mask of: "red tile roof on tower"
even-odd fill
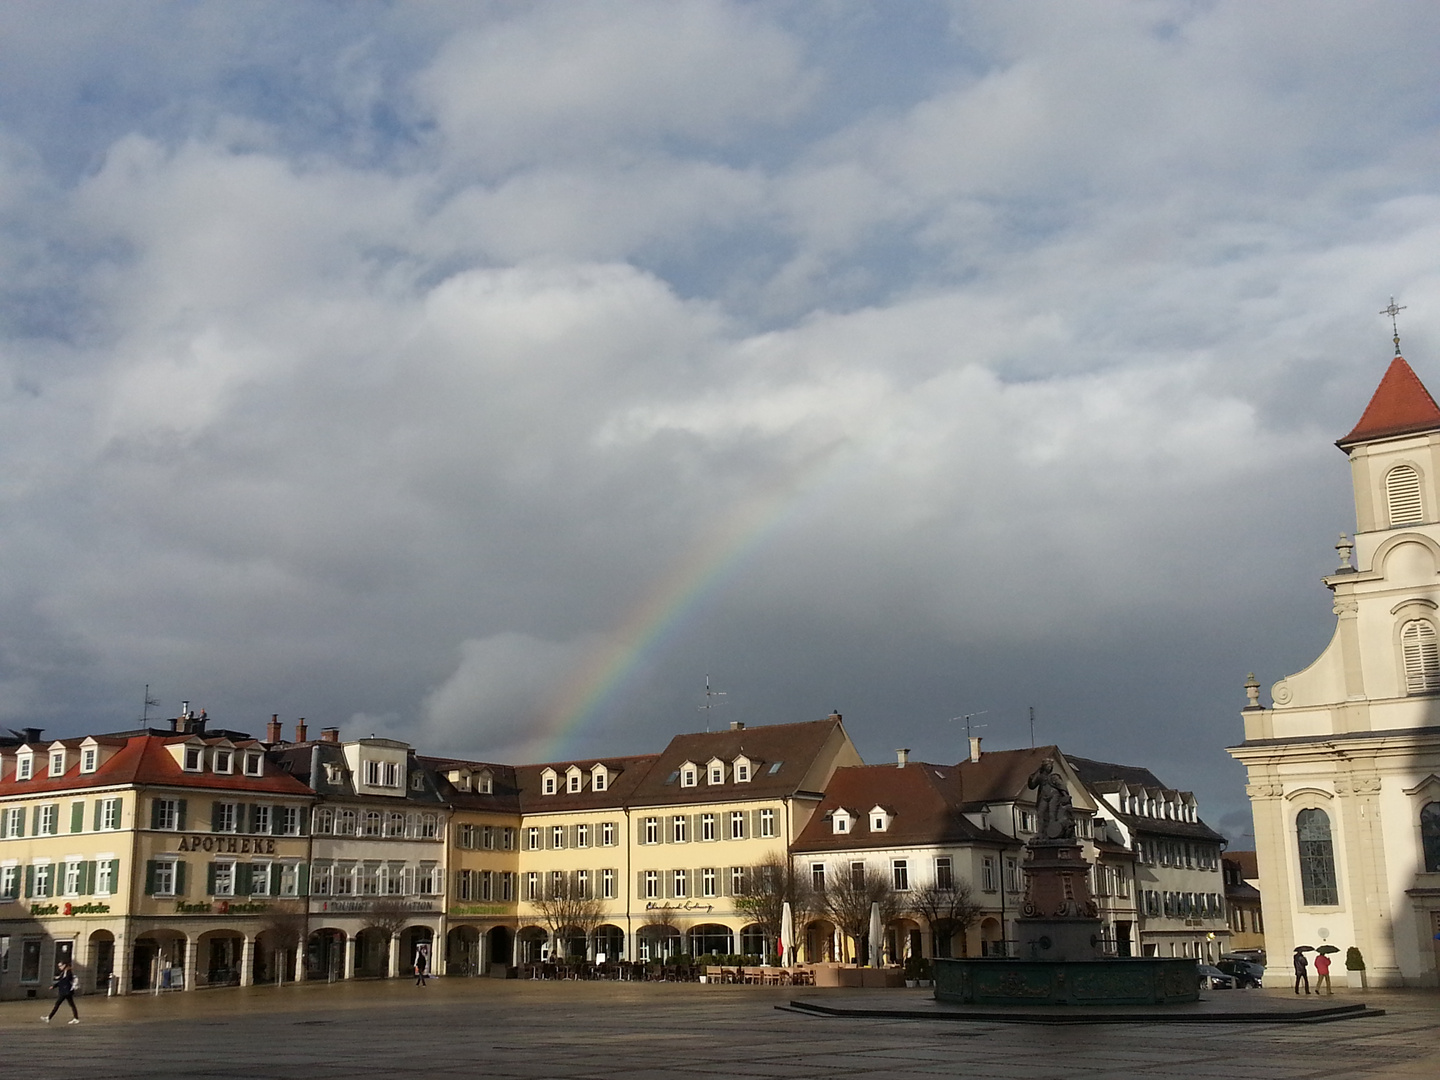
[[[1388,368],[1369,404],[1354,429],[1335,444],[1344,450],[1363,442],[1440,429],[1440,408],[1403,357],[1397,355]]]

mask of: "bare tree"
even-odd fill
[[[816,895],[808,875],[788,856],[779,852],[773,852],[760,862],[748,868],[743,891],[733,898],[733,906],[738,913],[761,927],[767,954],[775,951],[775,943],[780,937],[784,903],[788,901],[792,909],[792,917],[796,924],[802,923],[805,915],[816,908]]]
[[[647,913],[642,933],[656,942],[658,954],[658,945],[666,940],[680,937],[679,927],[673,910],[666,907],[657,907]],[[657,954],[651,959],[659,959]]]
[[[866,866],[862,871],[853,867],[828,883],[822,895],[824,909],[844,934],[857,943],[868,934],[872,907],[878,903],[882,926],[890,924],[901,912],[902,908],[899,897],[888,874]]]
[[[273,962],[276,983],[284,982],[284,966],[281,959],[292,949],[302,949],[307,937],[308,917],[302,904],[276,904],[270,912],[261,930],[273,952]]]
[[[402,931],[409,920],[411,913],[405,901],[398,897],[382,897],[371,902],[365,912],[364,928],[377,930],[382,934],[385,941],[389,942]]]
[[[977,922],[982,911],[982,905],[974,899],[970,883],[963,881],[953,881],[948,887],[933,883],[912,890],[904,906],[907,911],[925,919],[931,929],[933,948],[938,953],[938,943],[942,934],[948,939],[956,933],[964,933]]]
[[[571,874],[563,873],[557,878],[552,878],[550,888],[532,902],[545,922],[551,937],[553,957],[563,948],[568,950],[568,940],[563,934],[568,930],[576,930],[587,942],[603,917],[604,904],[587,890],[581,890]]]

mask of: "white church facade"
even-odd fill
[[[1246,766],[1270,955],[1266,984],[1289,985],[1289,953],[1295,945],[1335,944],[1341,962],[1350,946],[1360,948],[1370,986],[1440,986],[1440,683],[1440,408],[1398,351],[1356,428],[1336,443],[1350,460],[1357,520],[1353,542],[1341,536],[1339,569],[1322,580],[1334,595],[1335,633],[1328,647],[1310,666],[1273,684],[1270,707],[1262,707],[1253,675],[1247,684],[1248,705],[1243,712],[1245,741],[1229,752]]]

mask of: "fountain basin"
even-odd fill
[[[1199,977],[1195,959],[1146,957],[1059,961],[999,958],[933,959],[936,1000],[956,1004],[1057,1005],[1166,1004],[1199,1001]]]

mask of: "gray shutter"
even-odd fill
[[[31,831],[31,835],[39,835],[42,808],[42,805],[36,805],[33,809]]]
[[[269,831],[271,835],[280,835],[282,832],[282,823],[287,807],[276,805],[271,808],[270,828]]]
[[[185,831],[187,824],[187,810],[188,804],[186,799],[178,799],[177,824],[178,831]]]
[[[93,831],[100,831],[102,824],[102,810],[104,803],[108,800],[102,799],[97,799],[94,804],[93,823]]]
[[[221,804],[218,802],[212,802],[212,811],[210,828],[212,832],[216,832],[220,831],[220,822],[221,813],[220,808]]]
[[[145,895],[154,895],[156,890],[157,861],[149,860],[146,864]]]
[[[177,896],[182,896],[186,895],[187,887],[187,862],[183,861],[177,861],[175,868],[175,892]]]
[[[757,808],[748,812],[748,819],[749,837],[754,838],[758,838],[761,832],[760,827],[760,812]]]
[[[8,838],[9,818],[9,813],[8,809],[0,809],[0,839]]]
[[[311,812],[309,807],[300,807],[300,835],[308,835],[309,831],[309,821]]]
[[[301,863],[298,867],[297,874],[297,894],[302,897],[308,896],[309,892],[309,865],[305,863]]]
[[[719,892],[722,897],[731,897],[733,892],[731,883],[732,879],[732,871],[730,867],[721,867],[718,871],[721,875],[721,880],[719,884]]]
[[[635,894],[636,898],[641,900],[645,899],[645,876],[644,871],[637,871],[636,891]]]
[[[216,864],[212,862],[207,863],[207,875],[206,894],[211,896],[215,895],[216,881]]]
[[[253,865],[249,862],[236,864],[234,870],[234,884],[236,896],[248,896],[251,891],[253,876]]]
[[[695,842],[700,841],[702,837],[701,826],[701,814],[696,813],[690,816],[690,841]]]
[[[117,859],[110,860],[111,870],[111,895],[117,895],[120,893],[119,874],[120,861]]]

